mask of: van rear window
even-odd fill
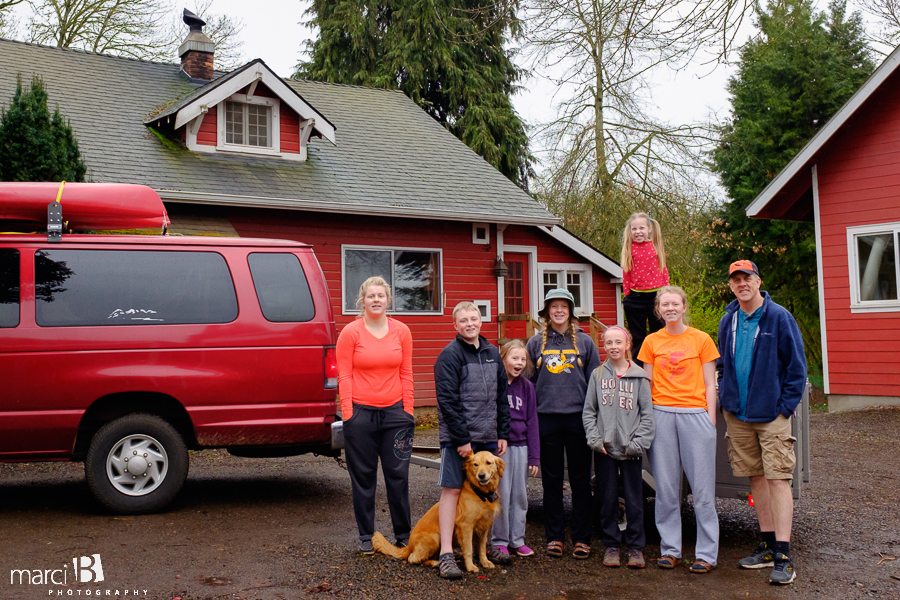
[[[226,323],[235,320],[238,312],[236,297],[231,275],[224,257],[216,252],[83,250],[42,249],[35,252],[36,323],[41,326],[74,326]]]
[[[291,253],[252,253],[247,256],[254,284],[264,317],[270,322],[304,322],[312,320],[315,315],[315,309],[308,283],[298,257]]]
[[[20,255],[18,251],[13,249],[0,249],[0,328],[13,328],[19,325],[20,285]]]

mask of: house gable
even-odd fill
[[[145,120],[145,124],[154,124],[158,126],[174,117],[174,130],[190,150],[200,152],[225,152],[264,155],[304,162],[307,158],[307,147],[310,137],[314,135],[336,144],[334,125],[268,68],[262,60],[256,59],[228,74],[206,84],[178,103]]]

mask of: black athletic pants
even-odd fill
[[[632,337],[632,357],[638,365],[643,366],[642,361],[637,360],[643,342],[648,334],[656,332],[665,326],[664,322],[654,313],[655,306],[656,292],[641,292],[632,290],[624,298],[622,305],[629,331]]]
[[[605,454],[594,452],[594,461],[597,487],[601,502],[601,510],[600,519],[603,543],[608,547],[619,547],[623,542],[630,549],[643,549],[645,545],[645,534],[643,524],[643,504],[642,463],[641,459],[616,460]],[[619,528],[619,499],[620,481],[622,486],[627,526],[623,533]]]
[[[592,493],[590,484],[592,451],[587,444],[581,413],[565,414],[540,413],[538,419],[540,434],[540,458],[543,492],[543,502],[545,526],[547,541],[565,541],[565,525],[563,503],[564,474],[567,466],[572,495],[571,536],[573,543],[582,542],[590,545],[591,537]]]
[[[402,408],[402,401],[385,408],[372,407],[354,403],[352,417],[344,423],[344,440],[348,471],[351,479],[354,510],[360,541],[370,540],[374,532],[374,517],[378,462],[380,456],[395,540],[408,540],[411,529],[409,497],[409,463],[412,449],[415,426],[414,418]]]

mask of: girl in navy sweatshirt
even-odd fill
[[[504,457],[506,468],[500,483],[501,512],[494,520],[492,532],[492,545],[503,553],[514,553],[520,556],[531,556],[535,553],[524,542],[527,509],[528,505],[526,486],[528,476],[536,477],[539,464],[540,448],[535,391],[532,383],[527,379],[532,369],[525,345],[521,340],[513,340],[503,345],[500,352],[507,375],[509,386],[507,390],[511,421],[507,451]]]

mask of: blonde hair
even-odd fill
[[[684,305],[685,311],[682,320],[685,325],[690,325],[689,312],[689,304],[687,296],[683,289],[681,287],[668,285],[661,288],[657,291],[654,307],[654,314],[663,320],[663,318],[660,312],[660,299],[665,294],[674,294],[679,295]]]
[[[360,286],[356,303],[357,308],[360,310],[360,315],[364,314],[363,302],[368,288],[374,286],[381,286],[385,291],[389,307],[391,303],[391,288],[382,276],[372,276],[365,280]]]
[[[601,334],[601,340],[605,343],[606,335],[610,330],[619,330],[625,333],[626,341],[628,345],[625,352],[625,357],[628,361],[632,359],[632,355],[631,351],[632,347],[632,337],[630,333],[624,328],[617,325],[612,325],[614,326],[607,327],[605,331]]]
[[[526,345],[521,339],[512,339],[503,345],[500,350],[501,359],[505,365],[505,361],[510,352],[515,349],[520,349],[525,350],[526,361],[526,365],[521,374],[527,378],[530,377],[533,371],[534,367],[526,349]]]
[[[623,244],[620,263],[623,271],[630,272],[634,267],[632,255],[632,243],[633,239],[631,231],[631,222],[637,219],[643,219],[647,222],[649,231],[649,237],[657,255],[659,271],[662,272],[666,270],[666,259],[663,239],[661,229],[659,222],[654,220],[646,212],[638,212],[632,214],[627,221],[623,233]]]
[[[474,311],[481,315],[481,312],[477,305],[472,302],[468,301],[462,301],[455,306],[452,313],[453,322],[456,323],[458,312],[469,311]]]
[[[569,308],[569,324],[567,333],[569,334],[574,349],[576,353],[578,366],[583,368],[583,362],[580,356],[580,352],[577,341],[578,325],[578,319],[573,313],[573,307],[571,303],[567,301]],[[539,369],[542,363],[543,353],[547,345],[549,329],[552,327],[549,313],[546,318],[542,318],[543,326],[541,334],[541,340],[542,340],[536,367]]]

